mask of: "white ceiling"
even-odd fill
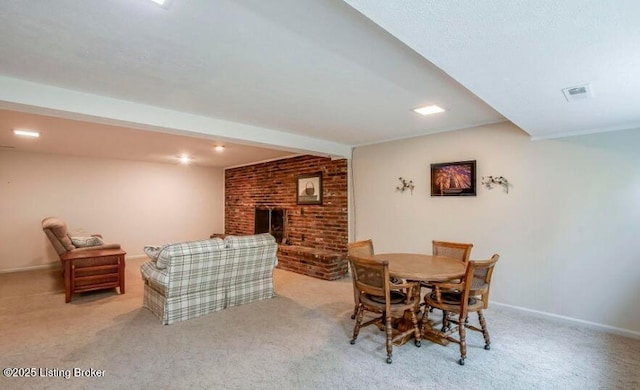
[[[190,141],[201,139],[207,154],[212,141],[245,146],[245,163],[262,159],[264,148],[277,148],[279,154],[306,152],[348,157],[350,147],[510,120],[537,138],[596,131],[640,127],[640,111],[634,107],[634,92],[640,88],[640,78],[632,77],[640,67],[639,2],[563,1],[439,1],[330,0],[174,0],[168,11],[147,0],[76,1],[62,0],[51,2],[26,0],[0,2],[0,109],[0,116],[21,117],[13,111],[117,126],[121,142],[151,155],[154,150],[138,149],[162,139],[176,145],[175,135],[189,135]],[[559,89],[590,82],[595,93],[594,99],[567,103]],[[422,104],[439,104],[449,111],[424,118],[409,110]],[[58,142],[69,142],[70,133],[55,131]],[[8,133],[12,124],[4,120],[0,132]],[[176,156],[180,151],[165,147],[161,152]],[[67,125],[82,133],[82,126]],[[151,143],[147,137],[160,137]]]
[[[529,134],[534,138],[546,138],[616,130],[640,128],[640,107],[638,103],[640,59],[640,0],[496,0],[488,1],[466,0],[450,1],[404,0],[400,2],[381,0],[344,0],[440,68]],[[592,99],[567,102],[561,89],[590,83],[594,95]]]

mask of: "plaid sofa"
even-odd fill
[[[277,263],[276,253],[277,245],[273,236],[266,233],[247,236],[228,236],[223,240],[219,238],[172,244],[163,248],[156,261],[148,261],[141,266],[142,277],[145,282],[143,304],[161,319],[164,325],[193,318],[226,308],[260,300],[274,297],[273,278],[273,270]]]

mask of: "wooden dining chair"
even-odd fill
[[[486,285],[486,296],[488,297],[492,275],[495,265],[499,258],[499,254],[494,254],[490,259],[482,261],[468,261],[464,278],[458,282],[432,282],[433,291],[425,296],[424,300],[427,305],[442,310],[444,314],[443,321],[443,330],[439,333],[448,340],[460,344],[460,355],[459,364],[464,366],[466,357],[466,329],[482,332],[485,342],[484,349],[489,351],[491,342],[483,311],[487,307],[481,298],[474,296],[472,290],[474,279],[478,273],[484,274],[483,281]],[[477,312],[480,328],[472,325],[467,322],[468,313]],[[451,329],[449,323],[456,324],[455,328]],[[452,314],[457,314],[457,318],[450,318]],[[458,338],[452,336],[457,330]]]
[[[473,247],[473,244],[467,243],[462,243],[442,241],[432,240],[432,254],[435,256],[442,256],[456,259],[465,262],[465,263],[469,261],[471,251]]]
[[[360,292],[351,344],[355,344],[361,328],[374,324],[384,330],[386,337],[387,363],[392,363],[392,343],[413,333],[415,338],[414,344],[419,348],[421,344],[421,335],[415,311],[417,299],[413,291],[419,288],[419,284],[412,282],[407,282],[396,284],[391,283],[388,262],[354,256],[348,256],[352,268],[354,285]],[[392,320],[394,313],[398,318],[406,312],[410,313],[412,327],[404,331],[397,331],[392,328]],[[364,310],[380,314],[380,316],[363,323]]]
[[[432,243],[432,250],[434,255],[444,256],[454,258],[462,261],[466,263],[469,261],[471,251],[473,247],[473,244],[438,241],[433,240]],[[472,296],[480,296],[483,302],[485,310],[488,306],[488,296],[489,286],[485,279],[486,278],[487,269],[477,269],[474,276],[470,294]]]
[[[373,243],[371,239],[366,239],[368,240],[363,240],[349,243],[347,244],[348,252],[348,256],[366,257],[370,257],[374,255]],[[354,309],[352,314],[351,319],[355,319],[359,302],[359,297],[360,293],[356,286],[355,282],[354,273],[352,267],[351,274],[353,283],[354,297]]]
[[[462,261],[466,264],[469,260],[471,251],[473,247],[473,244],[432,240],[432,254],[435,256],[442,256],[451,258]],[[420,286],[432,290],[434,286],[429,282],[422,282]],[[432,308],[427,308],[431,311],[432,311]]]

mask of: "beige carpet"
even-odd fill
[[[363,329],[356,345],[349,344],[353,323],[350,317],[353,306],[350,279],[328,282],[280,270],[275,272],[277,298],[225,310],[188,321],[166,326],[142,306],[142,285],[139,274],[140,260],[129,260],[127,264],[127,292],[124,296],[112,291],[76,295],[70,304],[65,304],[59,271],[45,270],[0,275],[0,366],[48,369],[49,377],[21,378],[0,378],[0,389],[281,389],[450,389],[473,388],[516,389],[640,389],[640,341],[530,316],[493,306],[486,312],[493,343],[491,351],[484,351],[481,334],[470,332],[468,339],[468,356],[464,368],[458,365],[459,350],[455,344],[446,347],[426,342],[418,349],[411,343],[394,349],[394,364],[385,364],[384,334],[372,327]],[[104,370],[104,377],[66,379],[60,375],[73,368]]]

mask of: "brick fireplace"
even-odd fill
[[[265,216],[268,222],[268,210],[282,210],[283,225],[281,233],[278,227],[271,227],[272,233],[280,243],[278,252],[279,268],[329,280],[339,279],[346,275],[348,267],[346,257],[348,234],[347,173],[347,161],[306,155],[225,170],[225,234],[253,234],[258,226],[264,231]],[[297,205],[296,200],[296,187],[298,175],[310,174],[322,171],[323,192],[322,205]],[[271,211],[272,222],[279,217]]]
[[[275,238],[277,243],[287,243],[286,230],[286,210],[282,208],[276,208],[267,206],[255,207],[254,220],[254,234],[265,233],[271,233]]]

